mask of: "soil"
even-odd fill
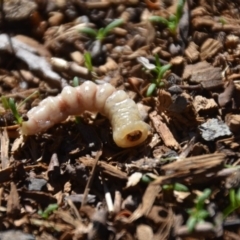
[[[93,239],[113,240],[150,239],[221,239],[232,240],[239,239],[240,231],[240,134],[240,1],[174,0],[51,0],[47,1],[29,0],[1,0],[0,11],[0,203],[0,239],[74,240]],[[87,112],[78,116],[70,116],[66,121],[57,123],[45,132],[39,132],[32,136],[23,136],[19,130],[20,126],[13,112],[8,108],[9,102],[14,101],[17,111],[25,122],[28,118],[27,112],[48,96],[57,96],[65,86],[81,85],[86,79],[98,84],[109,83],[117,89],[124,90],[137,104],[142,118],[150,127],[147,140],[138,146],[130,148],[120,148],[113,142],[111,124],[102,114]],[[166,20],[177,19],[177,8],[182,1],[183,6],[176,29],[166,26]],[[123,20],[102,38],[99,37],[103,29],[118,18]],[[160,23],[151,20],[153,15],[166,19]],[[163,65],[167,69],[159,75],[157,67],[162,70]],[[85,53],[89,53],[92,64],[88,62]],[[91,34],[85,32],[91,28]]]

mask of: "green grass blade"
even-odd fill
[[[10,108],[8,99],[4,96],[2,96],[1,99],[2,104],[5,110],[9,109]]]
[[[197,223],[197,218],[190,216],[192,217],[188,217],[190,218],[188,219],[186,224],[189,232],[192,232],[194,229]]]
[[[169,23],[167,19],[159,16],[152,16],[148,18],[150,19],[149,20],[154,23],[161,23],[167,26],[168,26],[168,22]]]
[[[209,216],[209,212],[206,210],[200,210],[198,213],[198,221],[202,221],[203,220]]]
[[[181,20],[181,17],[183,13],[183,9],[185,2],[185,0],[178,0],[178,2],[176,12],[176,22],[178,25],[180,18]]]
[[[172,65],[171,64],[167,64],[163,66],[162,66],[159,71],[158,76],[158,80],[161,80],[164,75],[166,72],[167,71],[171,68]]]
[[[196,209],[198,210],[202,210],[205,200],[209,198],[211,194],[211,190],[209,189],[205,189],[203,192],[203,194],[197,198]]]
[[[106,28],[104,28],[103,34],[105,38],[107,34],[113,29],[123,24],[124,22],[124,20],[122,19],[117,19],[115,20],[106,26]]]
[[[18,124],[21,124],[23,120],[22,119],[17,110],[16,105],[13,98],[9,98],[9,105],[12,112]]]
[[[180,183],[175,183],[174,186],[174,190],[176,191],[185,192],[189,192],[189,191],[188,187]]]
[[[79,79],[76,75],[73,79],[73,87],[75,87],[79,86]]]
[[[35,95],[38,95],[39,93],[37,90],[35,91],[27,97],[19,104],[18,108],[19,108],[29,100]]]
[[[238,205],[240,205],[240,187],[237,191],[236,196],[236,200]]]
[[[148,88],[146,95],[148,97],[152,96],[152,95],[156,88],[156,84],[154,83],[150,84],[150,86]]]
[[[93,69],[92,60],[91,54],[89,52],[85,52],[84,55],[84,64],[87,69],[88,69],[91,73]]]
[[[234,189],[230,189],[229,196],[231,206],[236,206],[236,197],[235,190]]]
[[[155,55],[155,60],[156,66],[160,68],[161,66],[161,65],[158,54]]]
[[[97,31],[91,28],[87,27],[83,28],[78,31],[81,33],[83,33],[91,37],[96,38],[97,36]]]

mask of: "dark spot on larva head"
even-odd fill
[[[140,139],[142,135],[142,132],[138,130],[132,132],[127,135],[127,139],[132,142],[136,141]]]

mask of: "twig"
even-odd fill
[[[91,185],[93,181],[96,169],[98,162],[99,159],[102,154],[102,150],[99,150],[96,155],[95,159],[95,163],[94,164],[91,172],[87,183],[84,191],[83,198],[81,205],[82,208],[85,204],[86,206],[87,201],[87,197],[90,190]]]

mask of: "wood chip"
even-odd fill
[[[214,56],[223,49],[223,46],[221,42],[217,40],[210,38],[208,38],[202,45],[200,49],[200,54],[201,60],[204,60],[212,58]]]
[[[200,54],[198,50],[199,48],[194,42],[190,42],[188,46],[185,51],[185,54],[190,61],[193,62],[197,61],[199,57]]]
[[[222,79],[222,69],[218,67],[213,67],[208,63],[205,61],[194,64],[190,64],[185,67],[183,75],[183,79],[188,80],[192,83],[201,83],[205,88],[210,89],[216,87],[218,87],[223,84]],[[215,81],[212,83],[210,82]]]
[[[0,133],[0,137],[1,149],[0,147],[1,155],[1,168],[4,169],[8,167],[9,163],[9,158],[8,154],[9,150],[9,141],[8,134],[6,130],[6,128],[3,128],[5,129],[1,132]]]
[[[163,123],[160,115],[158,115],[156,111],[155,111],[150,114],[150,119],[152,120],[153,124],[153,125],[155,129],[158,133],[162,139],[165,145],[168,147],[176,149],[176,150],[180,148],[180,146],[169,129],[165,123]]]
[[[10,215],[14,215],[19,213],[20,211],[20,207],[19,196],[16,186],[12,181],[11,184],[11,188],[8,199],[7,204],[7,213]]]
[[[194,98],[193,104],[196,111],[196,112],[202,114],[200,113],[209,114],[217,110],[218,106],[214,99],[208,99],[199,95]]]
[[[234,133],[238,133],[240,130],[240,115],[238,114],[228,114],[225,118],[226,123],[229,127],[232,132]]]

